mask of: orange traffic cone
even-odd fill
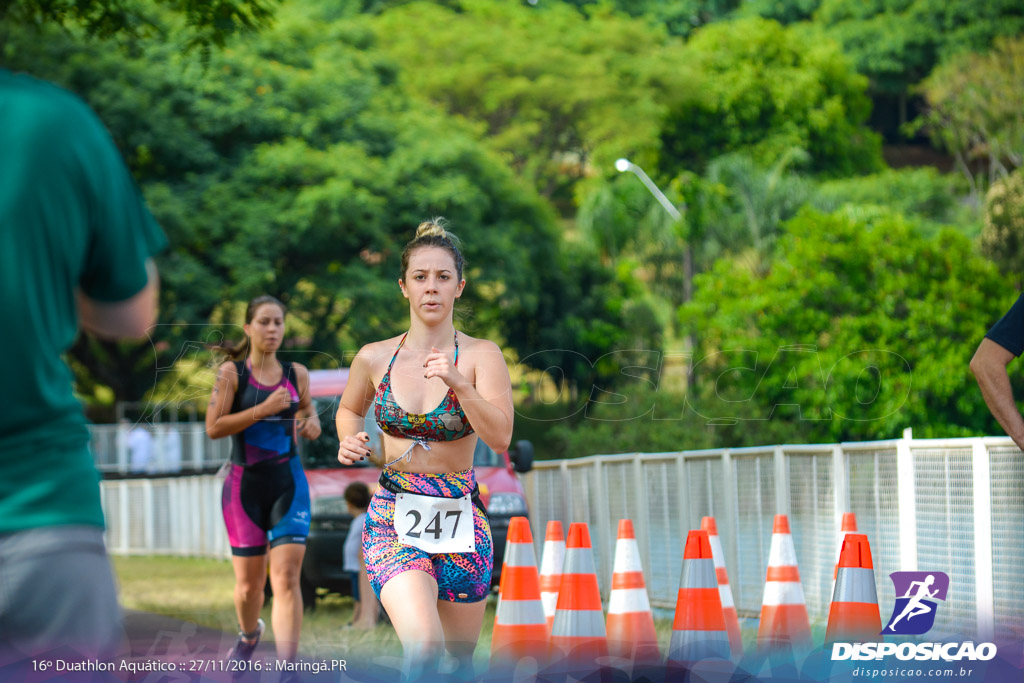
[[[867,536],[863,534],[848,534],[843,543],[834,593],[830,609],[825,641],[827,645],[836,641],[850,642],[880,642],[881,624],[870,548]]]
[[[540,576],[540,582],[541,598],[549,630],[553,627],[562,568],[564,561],[566,546],[563,533],[563,529],[560,521],[549,521],[546,528],[545,541],[543,549]]]
[[[702,530],[690,530],[685,545],[682,573],[668,655],[669,664],[691,668],[695,663],[711,659],[726,660],[731,655],[728,636],[708,533]]]
[[[569,529],[567,545],[551,638],[552,657],[564,656],[572,665],[595,666],[597,657],[607,656],[608,652],[605,624],[592,550],[590,535],[586,523],[572,523]]]
[[[811,635],[805,598],[799,576],[795,550],[787,516],[779,514],[775,516],[764,595],[757,641],[759,649],[769,650],[777,648],[807,650],[811,648]]]
[[[731,651],[733,657],[741,657],[743,653],[741,631],[738,621],[738,617],[724,561],[724,554],[718,534],[716,522],[714,517],[702,517],[701,529],[708,532],[719,589]]]
[[[540,598],[539,579],[534,552],[532,536],[527,517],[512,517],[508,531],[506,550],[499,587],[499,599],[492,638],[491,658],[493,662],[498,660],[513,663],[528,655],[543,661],[547,654],[549,633]]]
[[[833,580],[833,593],[834,591],[834,584],[838,572],[839,564],[846,535],[849,533],[857,533],[857,525],[855,513],[843,513],[840,531],[837,546],[837,559],[834,571]]]
[[[660,659],[653,617],[645,584],[638,546],[631,520],[621,519],[619,523],[607,620],[607,631],[610,655],[645,662],[654,662]]]
[[[837,558],[833,574],[833,578],[830,595],[834,595],[836,579],[839,567],[839,563],[845,538],[848,533],[857,533],[857,527],[855,513],[843,513],[841,524],[841,529],[837,536]]]

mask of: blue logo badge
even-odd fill
[[[890,577],[894,584],[896,599],[892,615],[887,625],[883,628],[882,635],[921,635],[931,629],[935,620],[937,605],[937,600],[945,601],[949,587],[949,578],[946,573],[935,571],[901,571],[891,573]]]

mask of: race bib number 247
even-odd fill
[[[416,547],[432,554],[475,552],[473,506],[469,495],[458,498],[446,498],[406,493],[397,493],[395,505],[394,525],[400,543]]]

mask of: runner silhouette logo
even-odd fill
[[[921,635],[931,629],[935,620],[938,600],[945,601],[949,587],[949,578],[946,573],[935,571],[901,571],[891,573],[890,577],[894,584],[896,599],[892,615],[888,623],[882,630],[881,635]]]

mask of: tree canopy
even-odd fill
[[[163,281],[161,323],[155,343],[173,359],[184,343],[207,340],[207,321],[239,325],[235,303],[267,291],[283,298],[306,335],[293,343],[326,352],[319,363],[340,362],[341,351],[400,331],[406,316],[396,284],[400,251],[421,219],[444,214],[467,243],[467,329],[499,339],[522,352],[553,342],[571,349],[593,324],[615,330],[614,309],[601,304],[573,314],[577,299],[557,299],[569,279],[558,255],[560,240],[551,210],[463,123],[417,104],[395,82],[394,69],[386,58],[358,47],[365,36],[342,21],[325,24],[302,10],[285,7],[274,29],[212,55],[204,69],[169,44],[153,40],[140,57],[128,58],[111,44],[81,44],[54,31],[46,42],[27,40],[14,46],[14,60],[80,93],[106,122],[137,175],[149,203],[174,245],[159,261]],[[149,348],[117,346],[84,339],[74,350],[78,367],[96,372],[106,364],[139,369],[113,385],[119,398],[138,399],[153,375]]]
[[[880,138],[864,125],[870,111],[865,79],[854,72],[846,56],[821,31],[807,25],[782,26],[773,21],[751,18],[713,24],[696,33],[686,46],[685,61],[699,78],[677,96],[661,131],[663,171],[673,175],[683,170],[702,172],[711,159],[741,149],[765,166],[773,163],[795,146],[809,154],[812,171],[833,175],[844,175],[880,169]]]
[[[55,24],[66,28],[83,30],[87,35],[101,39],[135,40],[145,35],[162,32],[167,28],[160,13],[168,13],[184,25],[185,46],[207,49],[212,45],[223,46],[231,35],[251,32],[268,26],[272,20],[275,7],[280,0],[157,0],[148,4],[126,0],[3,0],[0,4],[0,26],[6,22],[23,27]],[[0,47],[4,37],[0,31]]]
[[[149,345],[110,344],[82,337],[68,356],[82,395],[95,401],[184,396],[174,376],[209,364],[201,343],[239,337],[244,301],[263,292],[280,296],[291,308],[286,352],[316,368],[343,364],[360,344],[402,331],[407,306],[397,291],[399,253],[421,219],[442,214],[465,241],[468,285],[457,326],[502,343],[512,362],[520,411],[554,421],[535,432],[541,455],[577,455],[627,447],[652,449],[895,436],[905,425],[934,436],[993,432],[996,428],[965,368],[972,349],[1015,296],[1022,143],[1020,37],[1020,8],[1003,0],[980,7],[926,0],[752,0],[501,2],[497,0],[223,0],[86,0],[82,2],[15,0],[0,5],[0,57],[5,65],[52,80],[81,95],[107,124],[172,244],[159,258],[162,281],[160,325]],[[921,120],[903,130],[928,132],[927,168],[888,168],[870,98],[917,96],[926,104]],[[671,216],[635,175],[614,170],[621,156],[646,169],[680,214]],[[696,344],[693,376],[684,373],[691,342]],[[960,173],[948,173],[946,152],[959,162]]]
[[[992,264],[978,255],[964,236],[948,229],[929,239],[914,222],[883,208],[850,206],[830,215],[805,210],[787,224],[768,272],[758,274],[737,260],[723,259],[697,281],[695,300],[681,311],[684,324],[695,328],[701,343],[694,369],[700,390],[690,405],[705,420],[735,421],[725,442],[783,443],[795,438],[802,442],[889,438],[911,425],[918,436],[960,435],[993,429],[993,421],[965,369],[986,329],[1010,306],[1016,294],[1004,284]]]

